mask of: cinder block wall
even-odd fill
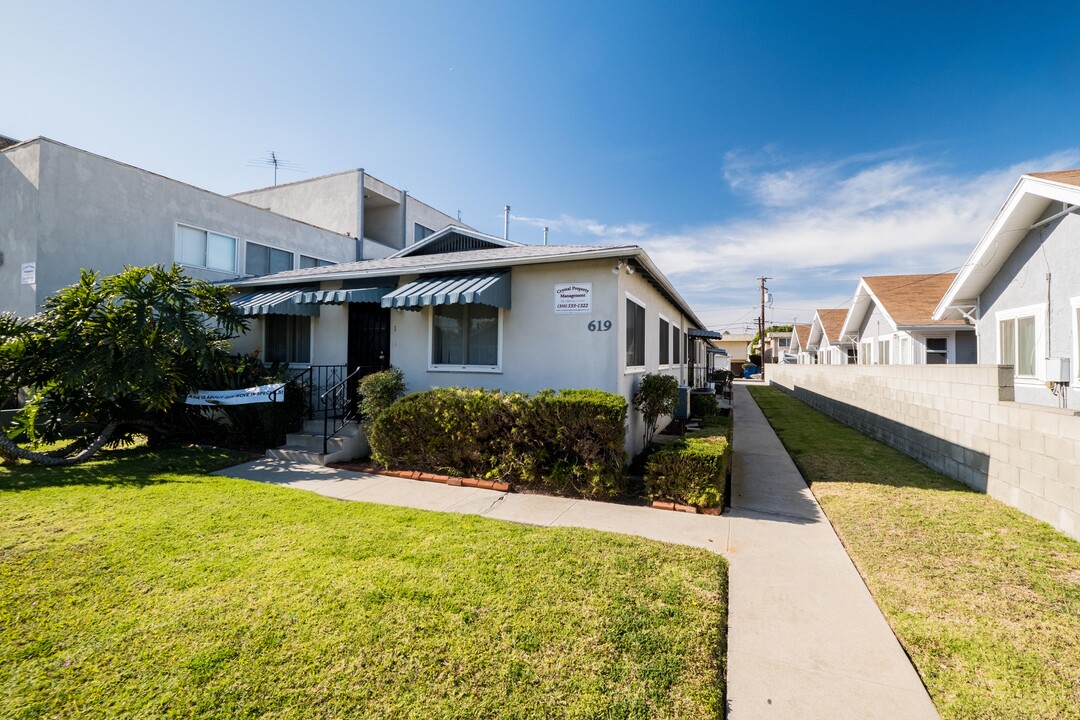
[[[1012,368],[993,365],[872,366],[769,365],[765,374],[770,383],[802,400],[813,407],[917,459],[932,468],[961,481],[1058,528],[1072,537],[1080,539],[1080,413],[1013,402]]]

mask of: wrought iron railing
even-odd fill
[[[359,367],[346,375],[347,368],[342,367],[344,376],[336,383],[323,392],[319,397],[319,402],[322,409],[323,421],[323,455],[328,453],[329,441],[357,417],[355,390],[352,384],[362,376],[372,371],[373,368]]]

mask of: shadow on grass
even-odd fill
[[[861,482],[898,487],[913,487],[960,493],[985,493],[988,478],[989,456],[835,399],[796,386],[793,394],[784,388],[773,386],[754,390],[752,394],[809,484],[828,481]],[[810,462],[833,465],[829,473],[814,472],[807,466]]]
[[[253,458],[250,454],[226,449],[192,446],[174,446],[155,449],[140,446],[103,449],[86,462],[70,466],[46,467],[23,461],[4,460],[0,465],[0,492],[30,490],[50,487],[73,486],[144,486],[190,481],[181,476],[190,475],[203,475]]]

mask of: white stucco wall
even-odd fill
[[[1036,377],[1015,379],[1016,401],[1057,407],[1059,400],[1045,386],[1046,358],[1071,358],[1072,386],[1080,382],[1080,351],[1076,315],[1080,297],[1080,217],[1070,214],[1031,231],[1010,255],[996,276],[983,291],[979,299],[979,362],[984,363],[1004,362],[999,356],[998,322],[1004,315],[1026,307],[1028,315],[1034,315],[1036,324],[1035,353]],[[1043,217],[1061,211],[1061,203],[1051,203]],[[1080,409],[1080,397],[1069,397],[1069,407]]]

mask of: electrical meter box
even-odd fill
[[[1070,358],[1048,358],[1046,361],[1046,375],[1045,379],[1047,382],[1062,383],[1070,383],[1071,377]]]

